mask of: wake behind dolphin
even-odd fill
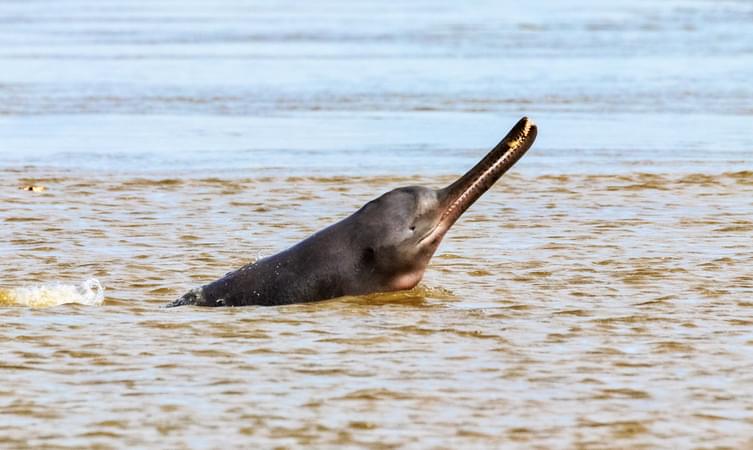
[[[437,190],[416,186],[397,188],[368,203],[350,216],[316,233],[287,250],[245,266],[207,285],[193,289],[167,307],[186,305],[213,306],[278,305],[318,301],[342,296],[411,289],[419,283],[430,260],[448,230],[467,209],[525,154],[536,138],[537,126],[525,116],[511,130],[500,143],[467,173],[445,188]]]
[[[93,306],[99,306],[103,304],[104,298],[104,289],[98,280],[94,278],[90,278],[76,285],[55,282],[10,288],[0,288],[0,306],[23,306],[35,308],[43,308],[68,304],[77,304]]]

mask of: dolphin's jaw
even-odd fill
[[[424,247],[433,254],[446,233],[462,214],[523,156],[533,143],[537,134],[537,128],[533,121],[525,117],[518,122],[498,145],[493,149],[476,165],[452,184],[437,192],[444,209],[435,227],[419,240],[418,245]]]

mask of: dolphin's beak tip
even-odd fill
[[[536,138],[537,132],[537,126],[534,121],[527,116],[524,116],[513,129],[518,131],[518,136],[527,138],[532,140]]]

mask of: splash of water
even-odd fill
[[[23,306],[35,308],[42,308],[56,306],[64,304],[73,303],[94,306],[100,306],[104,300],[104,289],[98,280],[93,277],[78,284],[51,283],[8,289],[0,289],[0,306]]]

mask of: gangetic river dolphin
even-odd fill
[[[444,236],[456,220],[514,164],[521,158],[535,140],[537,129],[531,120],[524,118],[517,123],[503,140],[473,168],[449,186],[436,190],[415,186],[397,188],[368,203],[350,216],[316,233],[290,248],[229,273],[220,279],[190,291],[167,306],[193,305],[214,306],[277,305],[318,301],[343,296],[409,289],[419,283],[430,260]]]

